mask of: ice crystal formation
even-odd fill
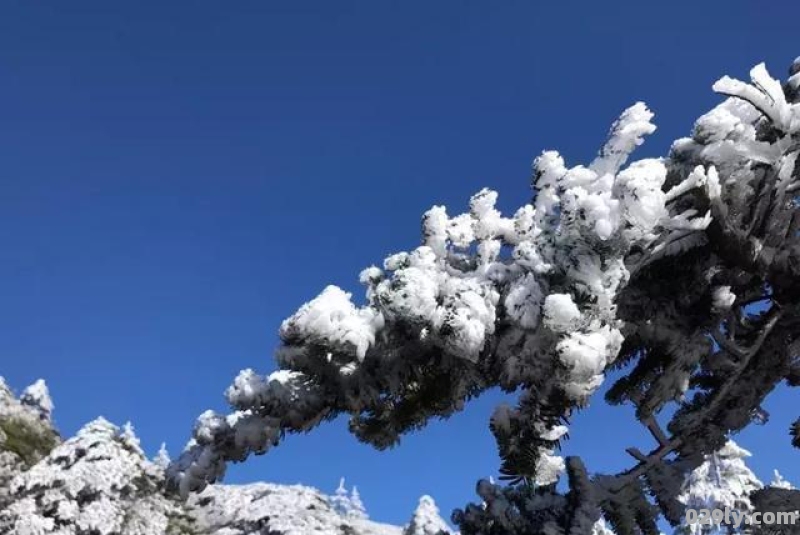
[[[496,210],[497,193],[486,188],[471,197],[467,212],[455,215],[436,205],[422,216],[422,244],[363,271],[359,278],[366,288],[366,303],[358,306],[345,291],[331,285],[281,324],[276,371],[266,377],[245,369],[226,392],[231,414],[204,413],[198,420],[190,446],[170,468],[170,481],[186,496],[222,478],[226,463],[266,452],[287,432],[307,431],[332,415],[349,413],[352,434],[380,449],[395,445],[403,434],[422,427],[431,418],[448,416],[490,387],[519,392],[517,406],[498,406],[490,422],[502,462],[505,485],[479,483],[480,503],[453,514],[463,533],[590,533],[602,515],[619,534],[655,533],[659,513],[675,524],[680,522],[682,478],[755,418],[766,419],[760,404],[779,382],[800,385],[797,351],[800,322],[800,218],[795,197],[800,189],[800,62],[795,61],[784,84],[772,77],[762,63],[751,70],[749,83],[723,76],[713,87],[725,100],[697,120],[689,137],[676,140],[666,157],[632,160],[633,150],[655,131],[652,112],[641,102],[623,111],[595,159],[587,165],[570,165],[556,151],[545,151],[533,161],[533,199],[508,216]],[[610,388],[607,401],[632,404],[656,443],[645,451],[631,446],[632,467],[620,473],[589,475],[579,458],[562,459],[556,451],[567,435],[569,417],[589,402],[610,368],[626,365],[631,369]],[[669,403],[679,406],[664,430],[655,417]],[[556,492],[555,482],[566,472],[569,493]],[[800,419],[789,432],[800,447]]]

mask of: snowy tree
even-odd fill
[[[720,450],[707,456],[704,462],[690,473],[684,484],[684,489],[677,499],[693,510],[708,509],[730,510],[749,515],[754,511],[750,498],[753,492],[763,487],[761,482],[745,463],[745,459],[751,456],[750,452],[740,447],[730,439]],[[682,526],[676,532],[681,534],[702,535],[714,533],[727,533],[729,527],[719,524],[703,525],[696,523]]]
[[[141,446],[141,443],[131,422],[126,422],[122,427],[119,437],[120,443],[133,452],[144,457],[144,452]]]
[[[43,379],[39,379],[34,383],[26,388],[20,397],[20,402],[25,405],[35,408],[43,419],[49,420],[51,416],[54,406],[50,396],[48,387]]]
[[[18,399],[0,376],[0,511],[4,508],[13,496],[9,484],[17,474],[32,467],[58,445],[60,438],[50,419],[50,414],[53,408],[44,381],[38,381],[24,390],[22,395]]]
[[[351,509],[351,501],[345,486],[345,478],[340,478],[340,482],[333,496],[330,496],[328,500],[333,510],[342,516],[347,516]]]
[[[425,495],[420,498],[419,503],[413,515],[409,524],[404,530],[403,535],[449,535],[451,531],[448,525],[440,516],[438,507],[432,497]]]
[[[277,371],[266,376],[244,369],[227,391],[230,415],[207,412],[199,416],[188,448],[169,468],[171,483],[185,496],[223,478],[226,463],[266,452],[288,432],[304,432],[342,412],[350,415],[350,429],[356,437],[381,449],[395,445],[402,435],[464,408],[467,402],[493,386],[520,394],[516,406],[498,406],[489,423],[500,453],[504,486],[481,480],[477,491],[482,502],[453,513],[462,533],[590,533],[602,514],[618,534],[656,533],[659,513],[677,526],[684,507],[678,499],[684,477],[725,445],[729,434],[767,416],[760,405],[779,382],[800,386],[800,212],[796,201],[800,186],[800,61],[796,61],[783,85],[758,64],[750,73],[750,84],[724,76],[712,87],[727,99],[697,120],[690,137],[675,141],[667,157],[629,161],[634,150],[655,128],[650,109],[638,102],[619,115],[597,157],[587,165],[570,165],[555,151],[545,151],[533,161],[533,199],[506,217],[496,209],[497,193],[486,188],[471,197],[467,212],[455,215],[436,205],[422,216],[422,244],[361,272],[367,300],[360,306],[342,289],[330,285],[281,324]],[[590,476],[578,457],[562,458],[557,452],[568,435],[569,417],[588,404],[610,367],[628,370],[611,386],[605,399],[613,404],[630,403],[656,443],[647,450],[628,448],[634,466],[619,473]],[[665,430],[655,418],[667,405],[678,405]],[[554,484],[566,472],[570,490],[562,495]],[[800,447],[800,420],[792,428],[793,444]]]
[[[113,535],[121,533],[127,535],[147,535],[176,533],[170,519],[180,516],[180,507],[164,497],[158,490],[163,486],[163,474],[130,445],[138,442],[130,425],[121,430],[104,419],[100,418],[83,427],[75,437],[59,445],[44,459],[26,471],[19,473],[9,484],[14,500],[0,512],[0,533],[13,533],[18,535],[75,534]]]
[[[167,469],[171,461],[171,459],[166,447],[166,443],[162,443],[157,453],[154,457],[152,461],[155,465],[164,470]]]
[[[367,519],[368,517],[366,510],[356,486],[354,486],[351,492],[350,497],[350,501],[351,507],[348,516],[352,518],[359,519]]]
[[[770,487],[791,490],[796,488],[789,482],[785,480],[778,470],[774,470],[773,478],[769,485]]]
[[[341,478],[338,486],[334,494],[327,499],[331,508],[344,518],[353,519],[367,519],[368,515],[355,485],[352,490],[348,493],[345,483],[345,479]]]

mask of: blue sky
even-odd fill
[[[572,164],[591,159],[618,112],[640,99],[654,109],[659,129],[638,155],[664,155],[672,139],[687,134],[695,117],[717,102],[709,86],[724,73],[742,78],[760,60],[781,78],[796,54],[799,4],[791,2],[525,2],[375,2],[4,2],[0,10],[0,374],[18,388],[45,376],[55,397],[57,425],[68,435],[100,414],[120,424],[132,420],[147,450],[153,454],[163,440],[176,454],[188,438],[194,418],[206,408],[225,409],[222,392],[242,367],[271,371],[278,323],[330,282],[356,292],[359,269],[418,243],[420,214],[434,203],[461,211],[471,194],[486,185],[500,191],[500,204],[508,211],[528,200],[530,162],[542,149],[558,148]],[[499,395],[491,393],[448,422],[435,422],[390,452],[377,453],[348,436],[344,420],[325,425],[308,436],[294,436],[267,455],[231,469],[228,481],[302,482],[332,492],[342,475],[357,485],[374,519],[405,523],[421,493],[431,493],[445,512],[474,498],[475,479],[496,473],[498,462],[486,420]],[[609,408],[599,403],[576,419],[566,451],[583,455],[591,470],[615,470],[630,465],[624,447],[652,445],[625,408]],[[798,403],[783,389],[771,398],[772,422],[741,434],[740,443],[757,453],[751,464],[763,479],[776,467],[800,484],[800,466],[786,435]]]

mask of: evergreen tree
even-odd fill
[[[157,453],[152,462],[157,466],[165,470],[166,470],[169,465],[171,461],[170,456],[166,448],[166,444],[162,443]]]
[[[101,417],[81,428],[76,436],[55,447],[48,456],[27,470],[17,474],[8,484],[14,500],[0,511],[0,533],[26,535],[40,534],[77,535],[85,534],[102,535],[151,535],[158,534],[177,535],[170,521],[182,514],[180,506],[165,498],[159,490],[163,485],[163,474],[133,447],[138,441],[130,424],[121,430]]]
[[[24,405],[34,408],[38,411],[41,418],[45,420],[50,420],[54,406],[46,383],[43,379],[39,379],[25,389],[20,397],[20,402]]]
[[[467,402],[493,386],[520,394],[516,406],[498,406],[489,423],[502,460],[503,486],[483,481],[477,486],[481,501],[453,514],[463,534],[591,533],[602,513],[619,535],[656,534],[659,513],[677,526],[684,507],[678,498],[684,477],[726,444],[727,436],[766,416],[762,402],[781,381],[800,386],[800,364],[796,357],[800,336],[800,161],[800,61],[795,61],[784,84],[773,78],[762,63],[750,71],[750,84],[724,76],[712,88],[727,99],[697,120],[690,136],[674,142],[667,157],[628,162],[635,148],[655,129],[649,108],[638,102],[619,115],[597,157],[587,165],[570,166],[555,150],[542,153],[533,163],[534,198],[507,218],[496,209],[497,193],[486,188],[471,197],[467,212],[452,217],[443,206],[433,206],[422,218],[422,244],[363,271],[359,279],[366,287],[366,305],[357,306],[345,291],[331,285],[281,324],[277,371],[264,377],[251,370],[242,371],[226,393],[233,414],[203,413],[198,420],[190,446],[170,468],[171,483],[185,495],[221,478],[227,462],[267,451],[288,432],[304,432],[342,412],[351,415],[350,430],[361,440],[383,450],[431,420],[462,410]],[[605,398],[612,404],[630,403],[656,443],[645,452],[631,446],[633,466],[619,473],[589,475],[580,460],[557,455],[573,414],[588,404],[610,368],[629,370],[611,386]],[[665,430],[655,417],[670,404],[678,405]],[[554,486],[565,472],[570,482],[565,495]],[[800,419],[791,429],[794,445],[800,446]],[[796,492],[782,489],[781,503],[789,503]],[[762,494],[764,503],[773,503],[772,494]]]
[[[432,497],[425,495],[420,498],[419,503],[413,515],[409,524],[404,530],[403,535],[449,535],[451,531],[448,525],[440,516],[438,507]]]
[[[18,399],[6,384],[4,379],[0,376],[0,512],[4,509],[15,494],[10,487],[11,480],[20,472],[28,469],[37,463],[59,444],[60,438],[50,418],[53,405],[47,393],[45,381],[38,381],[26,389],[21,397],[26,400]]]
[[[357,519],[367,519],[368,517],[366,510],[356,486],[354,486],[351,492],[350,497],[350,510],[348,514],[349,517]]]
[[[345,517],[349,515],[351,508],[351,500],[345,486],[345,479],[341,478],[338,486],[333,496],[329,496],[329,502],[333,510],[337,512],[340,515]]]
[[[730,439],[720,450],[707,456],[702,464],[690,473],[684,485],[684,490],[678,498],[680,502],[695,510],[707,509],[732,510],[749,516],[753,511],[750,495],[764,486],[753,472],[745,465],[745,459],[751,456],[750,452],[740,447]],[[720,523],[705,525],[695,524],[683,525],[675,532],[680,534],[703,535],[728,532],[729,527]]]
[[[774,470],[773,479],[769,485],[770,487],[791,490],[796,488],[789,482],[785,480],[778,470]]]
[[[356,486],[348,493],[345,483],[345,479],[341,478],[338,486],[333,496],[328,496],[328,501],[332,509],[338,513],[342,517],[352,520],[365,520],[369,518]]]

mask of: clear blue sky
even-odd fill
[[[330,282],[360,293],[356,275],[363,267],[418,243],[420,214],[435,202],[461,210],[471,194],[486,185],[498,190],[506,210],[529,198],[529,162],[544,148],[558,148],[572,164],[592,157],[617,113],[638,99],[653,107],[659,129],[639,155],[664,154],[673,138],[687,134],[695,117],[717,102],[709,87],[723,73],[745,78],[750,67],[763,59],[780,77],[800,50],[796,32],[800,3],[785,1],[668,2],[389,2],[81,2],[8,0],[0,6],[0,373],[18,388],[45,376],[55,397],[57,423],[67,436],[100,413],[115,422],[133,421],[146,449],[153,454],[163,439],[176,454],[187,440],[194,418],[206,408],[225,409],[222,392],[242,367],[271,371],[278,323]],[[446,512],[474,498],[474,480],[495,473],[498,463],[486,420],[498,395],[488,395],[448,422],[436,422],[389,453],[377,454],[348,435],[343,420],[293,438],[269,454],[232,469],[228,481],[302,482],[332,492],[342,474],[358,486],[374,519],[406,522],[420,494],[431,493]],[[591,470],[615,470],[631,464],[622,448],[652,444],[631,421],[631,410],[597,405],[576,420],[566,452],[583,454]],[[798,405],[782,390],[771,403],[773,422],[742,434],[740,442],[757,453],[751,464],[764,479],[775,465],[800,484],[800,468],[786,433]]]

